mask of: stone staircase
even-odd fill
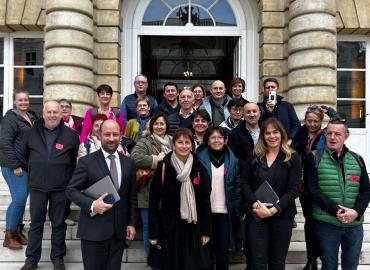
[[[295,219],[298,227],[294,229],[287,259],[287,270],[297,270],[303,268],[306,258],[303,225],[304,220],[300,206],[298,206],[298,214]],[[129,243],[129,248],[125,250],[122,261],[122,269],[139,270],[148,269],[145,262],[145,254],[143,249],[142,234],[140,229],[137,234],[136,240]],[[75,270],[83,269],[82,260],[80,249],[80,241],[76,238],[77,222],[74,224],[69,224],[67,229],[66,238],[68,251],[65,259],[67,270]],[[20,269],[24,262],[25,256],[25,248],[18,251],[11,251],[0,244],[0,270],[13,270]],[[370,269],[370,208],[368,208],[365,217],[364,232],[364,241],[360,261],[360,265],[359,270]],[[0,243],[3,243],[5,224],[6,210],[10,200],[10,196],[7,186],[0,173]],[[52,265],[49,260],[51,228],[49,222],[45,222],[43,249],[41,260],[38,269],[52,269]],[[244,258],[240,253],[231,253],[231,265],[230,270],[245,270]],[[75,205],[71,205],[70,220],[78,220],[79,212],[79,208]],[[25,216],[26,229],[29,227],[30,217],[27,209]],[[299,204],[297,199],[297,206]]]

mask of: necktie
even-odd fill
[[[118,175],[117,168],[115,160],[115,156],[114,155],[110,155],[107,157],[111,160],[110,165],[110,172],[112,179],[112,181],[114,185],[117,190],[119,189]]]

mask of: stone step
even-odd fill
[[[302,223],[298,223],[296,228],[293,229],[292,237],[290,242],[305,242],[304,230],[304,226]],[[78,226],[78,222],[71,223],[71,221],[67,221],[68,225],[66,235],[66,240],[75,240],[77,239],[76,235]],[[44,229],[43,239],[46,240],[51,239],[51,226],[50,222],[45,222]],[[370,243],[370,224],[364,224],[364,243]],[[135,240],[142,240],[142,229],[138,228],[136,233]],[[0,232],[5,230],[5,221],[0,221]],[[29,222],[25,222],[25,229],[27,233],[29,226]],[[4,234],[0,233],[0,240],[4,240]]]
[[[129,248],[125,250],[124,254],[122,259],[123,263],[140,263],[145,264],[146,258],[141,241],[133,241],[129,243]],[[286,262],[289,264],[302,264],[306,259],[305,244],[302,242],[293,242],[290,246]],[[0,246],[0,261],[3,263],[12,263],[23,262],[25,258],[25,249],[14,251],[8,249]],[[81,263],[82,261],[80,246],[80,241],[74,240],[69,240],[67,243],[67,254],[65,258],[65,262],[70,263]],[[360,259],[360,265],[366,265],[370,270],[370,243],[365,243],[362,248]],[[43,250],[41,258],[41,262],[49,262],[50,245],[50,241],[43,241]],[[244,264],[244,257],[240,253],[236,255],[231,254],[230,261],[235,264]],[[0,263],[0,269],[2,269]]]
[[[76,236],[77,231],[78,227],[78,222],[75,222],[71,220],[67,220],[66,224],[67,222],[66,240],[75,240],[79,239]],[[46,240],[51,239],[51,226],[50,222],[45,222],[44,227],[43,239]],[[1,232],[5,231],[5,225],[6,227],[5,221],[0,221],[0,240],[4,239],[4,234]],[[135,240],[142,240],[142,232],[141,228],[139,228],[136,233]],[[29,227],[29,222],[25,222],[25,230],[27,234]]]
[[[121,268],[121,269],[128,270],[149,270],[149,269],[145,263],[122,263]],[[1,263],[0,261],[0,269],[13,270],[19,270],[23,263],[18,262],[14,263]],[[71,270],[79,270],[83,269],[83,267],[82,263],[66,263],[66,269]],[[304,264],[287,264],[285,268],[285,270],[301,270],[304,266]],[[48,269],[48,270],[52,269],[52,264],[50,263],[39,263],[38,266],[38,270],[44,270]],[[229,268],[229,270],[244,270],[245,268],[245,264],[231,264]],[[368,270],[370,266],[368,265],[361,265],[356,269],[361,270]],[[339,270],[341,270],[341,267],[339,267]]]

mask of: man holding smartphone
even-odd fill
[[[270,117],[274,117],[278,119],[283,125],[288,135],[289,139],[288,144],[291,144],[293,138],[297,132],[301,125],[294,108],[293,105],[286,101],[283,101],[283,97],[277,94],[279,87],[279,83],[277,79],[273,78],[268,78],[263,81],[264,93],[264,99],[262,103],[258,103],[261,111],[260,126],[262,125],[263,121]]]

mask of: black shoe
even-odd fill
[[[312,259],[308,261],[306,265],[303,269],[304,270],[315,270],[319,269],[317,267],[317,261],[316,259]]]
[[[54,270],[64,270],[66,269],[65,266],[64,262],[55,262],[53,263],[54,267]]]
[[[20,270],[33,270],[37,269],[38,266],[37,263],[26,262],[22,267]]]

